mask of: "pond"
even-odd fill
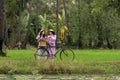
[[[120,80],[120,75],[86,75],[72,74],[65,74],[51,75],[42,75],[38,74],[40,75],[0,75],[0,80]]]

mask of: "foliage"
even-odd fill
[[[97,48],[97,47],[99,43],[102,45],[98,47],[100,48],[104,48],[108,47],[109,49],[108,43],[112,45],[112,47],[114,47],[115,49],[115,47],[112,40],[115,39],[115,35],[119,35],[120,34],[115,32],[118,31],[119,23],[118,21],[120,20],[118,16],[118,14],[116,10],[111,7],[109,7],[109,0],[104,1],[106,0],[97,1],[99,0],[94,0],[90,3],[88,3],[85,1],[81,0],[79,4],[80,4],[80,9],[77,9],[78,7],[77,1],[76,3],[77,5],[73,7],[72,12],[73,15],[71,19],[71,24],[73,33],[73,37],[74,33],[78,33],[79,34],[75,34],[76,35],[79,37],[74,37],[73,38],[75,43],[75,44],[79,44],[79,41],[83,40],[82,41],[83,47]],[[75,23],[75,20],[79,20],[77,21]],[[119,44],[117,47],[119,48]],[[79,15],[76,15],[77,14]]]
[[[120,15],[119,6],[116,5],[120,3],[118,0],[73,0],[66,0],[66,9],[68,18],[69,26],[66,26],[67,27],[68,27],[70,34],[69,34],[72,39],[71,42],[71,47],[76,48],[116,48],[120,48],[120,45],[118,44],[120,41],[120,22],[119,24],[120,19]],[[28,12],[29,6],[29,0],[21,1],[21,5],[19,1],[15,0],[6,0],[6,20],[8,29],[9,37],[9,45],[10,47],[11,45],[12,49],[17,42],[18,37],[18,33],[20,33],[20,42],[22,42],[25,36],[27,29],[29,14],[29,10]],[[56,1],[52,0],[38,0],[38,18],[36,18],[36,2],[35,0],[31,0],[32,4],[32,12],[31,19],[32,17],[31,24],[30,33],[28,43],[29,44],[33,45],[35,38],[37,34],[36,27],[38,23],[38,31],[39,30],[43,28],[46,29],[54,28],[52,29],[56,30]],[[59,3],[59,14],[57,14],[59,17],[59,22],[58,29],[59,29],[58,33],[60,33],[61,27],[62,29],[64,25],[65,26],[66,22],[65,9],[64,10],[63,0],[60,0]],[[19,18],[20,18],[21,25],[19,29],[17,22],[18,23]],[[68,38],[67,30],[65,32],[66,40],[70,38]],[[20,10],[20,4],[21,6],[21,15],[18,15]],[[38,22],[36,25],[36,19],[38,19]],[[58,38],[60,38],[60,34],[58,34]]]

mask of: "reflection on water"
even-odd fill
[[[71,75],[65,74],[59,74],[57,75],[0,75],[0,80],[120,80],[120,75],[81,75],[75,74],[77,75],[72,74],[74,75],[70,74]]]

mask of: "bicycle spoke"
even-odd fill
[[[60,54],[60,59],[66,61],[72,61],[73,60],[75,56],[72,50],[70,49],[66,49],[68,50],[63,50]]]
[[[34,54],[35,59],[43,60],[47,60],[49,56],[49,54],[47,50],[45,49],[38,49]]]

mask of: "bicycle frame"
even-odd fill
[[[62,51],[62,48],[60,48],[56,51],[55,58],[57,54],[61,51]]]

